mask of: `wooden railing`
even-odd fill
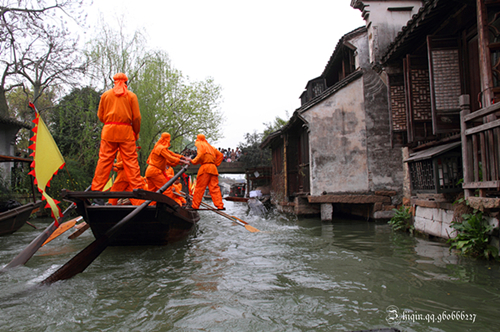
[[[246,165],[244,163],[240,162],[222,162],[220,166],[217,167],[218,169],[219,174],[245,174],[246,169]],[[200,166],[201,165],[191,165],[187,170],[185,173],[191,175],[196,175]],[[180,168],[180,166],[174,168],[175,171],[178,171]]]
[[[489,191],[500,191],[500,173],[499,169],[500,161],[500,119],[496,118],[495,113],[500,112],[500,103],[489,106],[472,113],[470,111],[469,95],[460,96],[461,115],[462,154],[463,162],[464,181],[463,186],[465,198],[473,196],[475,191],[479,190],[479,197],[486,197]]]

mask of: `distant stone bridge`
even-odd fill
[[[222,174],[245,174],[245,169],[246,167],[245,163],[239,162],[222,162],[220,166],[217,167],[219,173]],[[196,175],[199,169],[200,165],[190,165],[185,173],[189,175]],[[179,167],[175,167],[175,171],[177,171],[181,168],[178,166]]]

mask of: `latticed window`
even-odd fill
[[[443,193],[458,192],[462,190],[460,181],[463,177],[462,164],[462,160],[460,150],[460,142],[453,143],[433,148],[417,153],[404,161],[408,163],[410,173],[411,189],[413,194],[422,193]]]
[[[410,175],[412,188],[412,192],[418,193],[421,192],[436,192],[436,185],[434,175],[434,169],[433,165],[432,160],[424,160],[420,161],[409,163]]]

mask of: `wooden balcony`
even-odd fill
[[[499,197],[500,191],[500,173],[499,169],[500,161],[500,121],[495,114],[500,112],[500,103],[495,104],[481,109],[470,114],[469,103],[469,95],[464,95],[460,97],[462,110],[461,115],[462,152],[464,180],[463,186],[465,198],[473,196],[486,197]]]

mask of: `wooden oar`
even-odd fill
[[[50,242],[70,229],[79,221],[84,218],[80,216],[75,218],[60,225],[51,235],[42,245],[43,246],[48,243]]]
[[[57,228],[56,222],[55,221],[50,225],[40,234],[20,253],[8,264],[3,268],[0,272],[2,272],[7,269],[19,266],[25,264],[36,252],[50,236]],[[69,212],[76,208],[76,204],[73,203],[64,211],[62,216],[58,219],[58,223],[62,222],[62,221],[66,216]],[[88,191],[92,186],[88,186],[85,191]]]
[[[67,239],[74,239],[81,235],[82,234],[88,229],[90,228],[90,224],[89,226],[86,222],[83,222],[78,225],[74,227],[78,229],[67,237],[69,238]]]
[[[27,220],[26,223],[27,224],[35,229],[37,229],[39,228],[29,222]]]
[[[201,201],[201,205],[202,205],[225,217],[242,226],[246,229],[251,232],[260,232],[260,230],[259,230],[240,219],[234,216],[229,215],[217,209],[212,207],[206,203],[202,202]]]
[[[0,271],[1,273],[5,270],[25,264],[36,252],[44,243],[58,227],[55,221],[51,224],[40,234],[20,253],[8,264]],[[58,218],[58,222],[61,222],[66,216],[69,212],[73,210],[76,206],[75,204],[71,204],[63,213],[62,217]],[[89,186],[86,191],[90,188]]]
[[[121,227],[131,220],[152,202],[152,200],[148,200],[138,206],[130,213],[108,230],[105,234],[94,241],[80,252],[64,265],[43,281],[40,283],[43,285],[50,284],[57,281],[68,279],[79,273],[83,272],[104,250],[108,245],[110,240],[115,233],[118,232]],[[178,173],[156,192],[160,194],[173,184],[177,178],[181,176],[187,169],[189,165],[185,165]]]
[[[260,230],[259,230],[240,219],[234,216],[231,216],[213,207],[206,203],[202,202],[201,201],[201,205],[205,206],[208,210],[212,210],[220,215],[225,217],[238,224],[246,228],[248,231],[253,232],[260,232]],[[181,193],[180,191],[181,196],[187,197],[185,193],[181,191]],[[192,198],[191,194],[189,197]]]

